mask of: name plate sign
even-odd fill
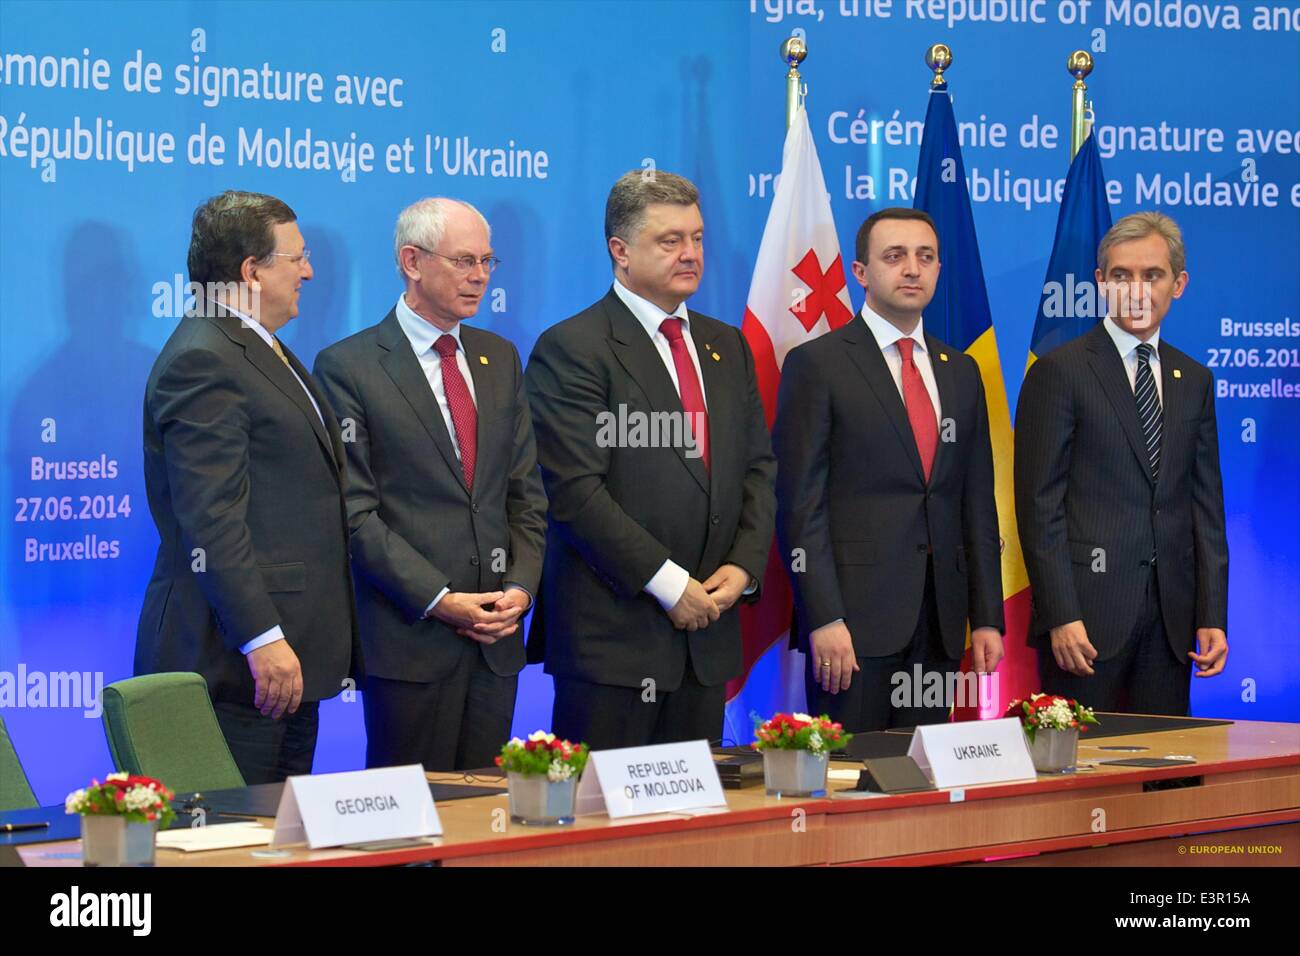
[[[285,782],[277,812],[271,846],[275,847],[305,842],[313,849],[354,843],[441,835],[442,829],[422,765],[411,765],[327,774],[292,776]]]
[[[707,740],[685,742],[592,752],[579,784],[576,800],[576,814],[584,815],[606,812],[611,819],[666,812],[725,807],[727,802]]]
[[[908,754],[933,780],[936,787],[941,789],[983,784],[1036,779],[1036,773],[1018,718],[999,719],[919,726],[914,733]]]

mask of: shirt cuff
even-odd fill
[[[757,592],[759,585],[759,581],[755,578],[751,577],[750,582],[746,588],[742,592],[742,596],[748,596]]]
[[[506,591],[514,589],[523,591],[529,598],[528,610],[532,608],[534,600],[534,595],[526,588],[517,584],[506,582],[503,587],[503,591]]]
[[[427,618],[431,615],[433,610],[440,600],[449,593],[449,587],[444,587],[435,597],[426,608],[422,617]]]
[[[656,599],[665,611],[671,610],[682,597],[690,581],[690,573],[670,559],[665,561],[643,589]]]
[[[266,631],[242,645],[239,649],[242,654],[246,655],[254,650],[272,643],[286,639],[280,625],[277,625]]]

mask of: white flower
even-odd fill
[[[535,742],[543,741],[549,744],[550,743],[555,740],[554,734],[539,730],[531,734],[528,739]]]
[[[105,781],[114,780],[128,780],[129,774],[125,772],[115,773],[109,774],[105,777]]]
[[[78,789],[67,795],[65,802],[65,812],[71,814],[80,812],[85,808],[87,793],[85,789]]]
[[[810,715],[802,713],[795,713],[791,716],[796,720],[804,722],[812,722],[813,719]]]
[[[820,753],[824,747],[824,743],[823,739],[818,731],[815,730],[809,735],[808,746],[809,751],[813,753]]]
[[[522,748],[524,745],[524,741],[517,737],[512,737],[509,742],[508,746],[513,747],[517,747]]]
[[[548,767],[547,778],[553,782],[561,782],[569,779],[573,773],[573,768],[572,764],[563,762],[559,759],[554,759]]]

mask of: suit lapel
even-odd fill
[[[935,409],[937,416],[938,441],[931,474],[931,484],[935,483],[940,473],[940,468],[946,465],[952,457],[951,442],[944,440],[944,420],[951,420],[953,411],[958,408],[956,393],[956,384],[953,378],[952,365],[949,354],[952,350],[942,342],[927,334],[925,337],[928,355],[935,380],[939,398],[939,408]]]
[[[682,403],[658,350],[634,315],[611,289],[604,302],[606,313],[610,321],[611,331],[610,345],[619,362],[645,394],[651,405],[650,411],[669,411],[684,416]],[[676,447],[675,453],[705,493],[710,494],[709,479],[701,457],[687,457],[685,447]]]
[[[391,311],[381,324],[377,341],[381,350],[380,365],[413,410],[451,471],[464,488],[463,474],[437,400],[422,367],[397,319],[395,311]]]
[[[1162,464],[1170,459],[1171,441],[1181,439],[1182,430],[1170,426],[1178,422],[1183,411],[1182,405],[1183,401],[1181,372],[1170,348],[1162,341],[1159,348],[1161,383],[1161,392],[1160,396],[1162,421],[1161,438],[1161,479],[1168,470]],[[1179,371],[1180,378],[1174,376],[1175,369]]]
[[[291,352],[281,342],[281,346],[304,385],[299,384],[293,373],[262,338],[239,317],[228,313],[211,318],[227,337],[244,348],[245,357],[256,368],[287,398],[297,407],[307,419],[323,450],[336,470],[340,467],[340,459],[337,455],[332,438],[322,420],[328,405],[322,405],[319,414],[304,389],[311,376]]]
[[[474,388],[476,412],[477,452],[476,474],[496,467],[497,463],[490,460],[493,448],[492,443],[485,441],[484,424],[496,418],[505,403],[500,386],[505,359],[489,346],[490,339],[479,330],[461,324],[461,339]]]
[[[312,399],[320,410],[318,415],[315,409],[311,409],[313,418],[317,424],[323,423],[327,442],[325,446],[329,451],[337,472],[342,473],[342,464],[345,460],[345,452],[342,446],[339,428],[328,402],[310,373],[288,346],[281,343],[281,347],[296,373],[310,393]],[[321,438],[319,429],[316,437]]]
[[[915,470],[919,480],[924,484],[924,473],[910,422],[907,417],[905,406],[879,345],[864,321],[859,314],[846,328],[843,340],[849,345],[848,354],[864,376],[886,416],[893,426],[896,434]]]
[[[1104,325],[1099,323],[1089,334],[1088,347],[1091,366],[1119,419],[1123,431],[1148,480],[1152,481],[1150,460],[1137,411],[1136,401],[1123,362],[1115,345]]]
[[[722,366],[725,357],[714,340],[715,335],[703,327],[701,317],[691,312],[690,330],[699,360],[703,390],[707,408],[710,466],[705,473],[711,484],[735,472],[730,467],[734,442],[726,441],[726,436],[735,433],[727,425],[741,420],[735,405],[736,395],[727,387],[726,370]],[[715,437],[722,437],[723,441],[714,441]],[[691,460],[702,464],[701,458]],[[723,423],[717,428],[715,423]],[[720,356],[716,361],[714,354]]]

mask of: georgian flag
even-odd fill
[[[775,418],[780,371],[786,354],[793,348],[847,322],[853,317],[844,268],[830,202],[805,109],[800,107],[788,132],[783,149],[782,166],[755,266],[741,330],[755,358],[757,378],[769,429]],[[726,742],[743,745],[753,740],[753,715],[766,719],[779,711],[804,711],[803,654],[787,649],[793,602],[782,553],[774,540],[764,578],[761,601],[741,607],[744,663],[742,674],[727,687]]]

